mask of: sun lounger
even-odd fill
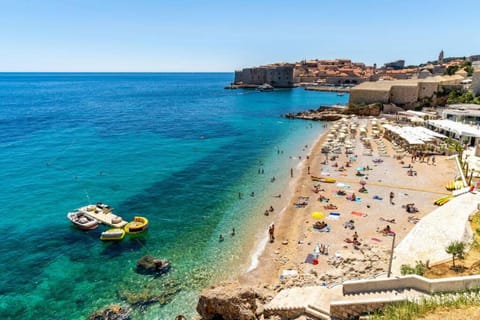
[[[356,211],[352,211],[351,214],[361,217],[366,217],[367,215],[368,214]]]
[[[327,219],[332,220],[339,220],[340,216],[340,213],[336,212],[330,212],[329,216],[327,216]]]

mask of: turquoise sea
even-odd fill
[[[293,161],[290,156],[302,154],[304,147],[324,130],[323,124],[280,118],[281,114],[337,103],[347,103],[348,96],[294,89],[269,92],[222,89],[234,78],[232,73],[77,74],[71,73],[2,73],[0,77],[0,233],[2,237],[0,251],[0,319],[84,319],[92,312],[113,303],[119,303],[132,309],[133,319],[173,319],[177,314],[194,315],[198,292],[213,282],[231,277],[247,269],[255,241],[272,219],[263,215],[266,204],[287,185]],[[138,214],[150,218],[150,229],[142,238],[125,238],[119,243],[104,243],[98,239],[103,227],[86,232],[74,228],[66,218],[67,213],[81,206],[102,201],[115,208],[115,212],[127,220]],[[136,260],[147,254],[170,260],[174,268],[167,275],[156,277],[135,274]],[[233,226],[237,229],[234,238],[227,235]],[[223,242],[217,241],[220,232],[226,236]]]

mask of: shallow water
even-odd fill
[[[300,155],[305,141],[312,141],[323,129],[322,124],[283,119],[280,114],[336,103],[345,103],[349,97],[298,89],[264,92],[222,89],[232,80],[233,74],[0,74],[0,177],[3,185],[0,194],[2,244],[0,253],[0,315],[5,319],[83,319],[92,311],[112,303],[123,303],[141,295],[163,302],[141,307],[132,306],[135,319],[168,319],[180,313],[192,316],[198,291],[210,283],[248,269],[249,263],[244,260],[251,252],[254,241],[270,220],[261,213],[274,194],[282,191],[289,178],[289,168],[297,164],[289,156]],[[101,201],[110,204],[118,214],[129,220],[135,215],[148,216],[151,229],[141,238],[124,240],[118,243],[103,243],[98,238],[103,228],[87,232],[74,229],[66,218],[66,213],[80,206]],[[170,260],[174,267],[168,275],[156,278],[139,275],[134,272],[136,261],[147,253]],[[219,233],[227,234],[233,226],[237,235],[218,242]],[[244,193],[243,199],[238,199],[238,192]],[[269,182],[272,176],[276,177],[275,183]],[[265,174],[257,174],[262,167]],[[255,197],[248,196],[254,190]]]

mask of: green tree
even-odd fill
[[[452,260],[453,268],[455,268],[455,259],[458,259],[463,260],[465,257],[465,243],[460,241],[453,241],[444,249],[447,253],[452,255]]]
[[[416,263],[415,267],[405,264],[401,265],[401,274],[403,275],[414,274],[422,276],[425,274],[426,269],[426,265],[421,261],[416,261]]]
[[[452,66],[448,66],[445,72],[446,75],[453,75],[458,71],[459,67],[458,65],[450,65]]]

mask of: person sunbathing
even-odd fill
[[[352,230],[356,229],[355,228],[354,221],[352,220],[349,221],[344,223],[344,228]]]
[[[336,205],[332,204],[329,204],[323,207],[326,209],[333,210],[335,209],[339,209],[338,208]]]
[[[418,212],[418,209],[416,208],[414,203],[409,203],[411,204],[407,204],[406,207],[406,211],[409,213],[414,213]]]
[[[391,229],[389,225],[387,225],[381,232],[384,236],[393,235],[395,234]]]
[[[358,191],[358,192],[363,193],[367,193],[368,191],[363,185]]]
[[[328,225],[323,221],[318,221],[314,223],[313,228],[321,230],[322,229],[326,228]]]
[[[346,197],[348,201],[349,200],[352,201],[356,201],[356,194],[354,193],[352,193],[352,195]]]
[[[324,197],[326,196],[320,195],[320,198],[319,196],[318,201],[323,202],[329,202],[329,198]]]
[[[346,192],[342,190],[338,190],[337,193],[337,195],[344,196],[342,195],[346,195]]]

